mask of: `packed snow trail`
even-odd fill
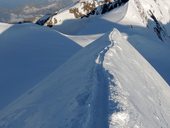
[[[170,124],[170,89],[167,84],[155,70],[130,44],[122,35],[121,33],[114,29],[110,34],[106,34],[88,46],[82,49],[64,64],[48,77],[3,110],[0,113],[0,128],[30,128],[34,127],[39,128],[51,128],[55,127],[60,128],[125,128],[169,128]]]
[[[121,89],[119,81],[114,78],[113,73],[111,74],[107,68],[106,66],[109,65],[113,65],[106,60],[106,58],[107,58],[111,59],[113,50],[112,52],[109,50],[115,49],[114,46],[115,42],[113,38],[113,36],[118,36],[119,33],[116,29],[112,31],[109,36],[110,45],[107,46],[99,53],[97,58],[96,61],[97,66],[96,67],[96,75],[97,82],[96,82],[98,86],[95,88],[97,88],[96,95],[95,105],[93,106],[100,106],[94,108],[94,118],[93,127],[100,128],[110,128],[114,127],[119,128],[126,128],[128,125],[129,119],[129,115],[126,110],[126,107],[128,107],[128,104],[126,98],[126,94],[123,89]],[[136,122],[133,127],[138,127],[138,125]]]
[[[113,44],[111,42],[111,44],[107,46],[99,53],[97,58],[96,61],[95,71],[96,79],[96,94],[94,102],[94,116],[93,123],[92,127],[99,128],[108,128],[108,89],[110,74],[105,70],[103,66],[104,58],[105,54]],[[100,107],[95,107],[98,106]]]

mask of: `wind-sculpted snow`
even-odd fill
[[[170,101],[168,100],[170,97],[170,89],[167,84],[155,70],[130,44],[118,30],[114,29],[110,34],[106,34],[94,42],[77,53],[70,59],[53,73],[48,77],[3,110],[0,113],[0,127],[5,128],[30,128],[34,127],[39,128],[47,128],[51,127],[64,128],[133,128],[161,128],[159,127],[169,128],[170,116]]]

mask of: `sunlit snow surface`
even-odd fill
[[[0,34],[1,34],[11,27],[13,25],[2,23],[0,21]]]

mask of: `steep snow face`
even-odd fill
[[[129,3],[129,9],[125,18],[127,18],[127,21],[125,22],[133,22],[130,24],[134,25],[132,24],[136,23],[136,25],[140,25],[141,24],[146,25],[148,24],[148,20],[154,20],[151,17],[151,12],[155,16],[158,21],[164,24],[166,24],[170,22],[169,9],[170,11],[170,5],[167,3],[170,3],[166,0],[160,1],[162,0],[149,0],[151,1],[143,0],[130,0]]]
[[[170,102],[165,98],[170,98],[170,89],[168,85],[145,59],[125,40],[119,32],[113,31],[110,36],[110,39],[113,46],[109,48],[104,57],[103,66],[108,73],[111,74],[109,84],[109,115],[110,123],[109,127],[123,128],[127,127],[128,128],[158,128],[162,127],[169,128],[170,126]],[[114,108],[119,108],[116,110],[112,109]]]
[[[152,0],[148,1],[142,0],[130,0],[129,3],[129,5],[127,13],[121,23],[131,25],[135,25],[143,27],[146,27],[156,34],[159,38],[161,40],[166,42],[168,40],[169,42],[169,35],[170,35],[169,31],[169,27],[170,17],[169,13],[170,8],[169,4],[165,4],[168,2],[165,0],[166,1]]]
[[[153,15],[154,14],[158,21],[160,21],[164,24],[166,24],[170,22],[170,14],[169,16],[170,12],[170,4],[168,0],[155,0],[149,1],[145,0],[141,0],[139,1],[147,13],[149,13],[149,10],[152,11]],[[137,1],[136,2],[137,4]]]
[[[170,9],[170,7],[167,1],[153,1],[151,0],[146,2],[138,0],[130,0],[128,4],[128,8],[125,16],[119,23],[115,25],[119,30],[127,34],[127,38],[131,43],[154,67],[170,85],[170,72],[169,74],[170,68],[170,59],[166,56],[170,54],[170,49],[169,51],[170,45],[170,30],[170,22],[169,24],[170,18],[168,13]]]
[[[113,30],[109,35],[107,34],[90,45],[80,51],[62,66],[53,73],[51,75],[10,105],[0,113],[0,127],[7,128],[31,128],[29,127],[44,128],[54,127],[63,128],[73,128],[77,127],[82,128],[105,128],[107,127],[112,128],[116,127],[117,128],[160,128],[160,127],[169,128],[170,116],[170,101],[168,100],[170,97],[170,89],[165,81],[161,77],[152,67],[130,44],[117,30]]]
[[[36,84],[47,76],[66,61],[69,58],[74,54],[81,49],[81,46],[77,44],[71,40],[55,31],[45,27],[41,27],[36,25],[30,24],[14,25],[4,24],[0,24],[0,82],[0,109],[1,109],[26,91],[31,88]]]

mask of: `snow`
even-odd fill
[[[58,69],[46,79],[40,83],[35,87],[23,96],[21,97],[26,97],[29,99],[25,99],[20,98],[17,102],[21,102],[17,105],[16,103],[10,104],[12,105],[7,108],[11,109],[6,111],[4,110],[1,114],[1,127],[32,127],[36,126],[37,128],[42,126],[45,127],[74,127],[74,126],[78,127],[84,125],[86,125],[85,122],[88,122],[88,109],[91,104],[89,101],[90,92],[87,90],[91,90],[93,83],[94,82],[92,78],[94,74],[92,69],[94,68],[95,64],[95,59],[99,51],[101,51],[106,44],[102,41],[100,45],[96,40],[97,48],[95,45],[87,48],[83,49],[67,62]],[[8,121],[3,122],[4,116],[2,117],[4,114],[9,117]],[[12,121],[13,119],[17,121],[22,122],[26,121],[28,123],[20,123],[18,124]],[[19,112],[13,113],[12,110]],[[7,114],[7,111],[13,114]],[[26,107],[26,108],[19,105],[20,104]],[[9,124],[9,120],[11,120],[11,124]],[[13,107],[18,110],[10,108]],[[31,106],[28,108],[25,106]],[[16,116],[16,119],[12,118]],[[20,116],[23,119],[19,119]],[[30,117],[29,115],[33,115]],[[51,120],[50,122],[47,120]],[[38,108],[38,110],[35,109]]]
[[[163,127],[168,128],[170,119],[170,103],[168,99],[170,98],[170,89],[168,85],[155,70],[129,43],[117,30],[113,30],[110,34],[105,35],[80,51],[48,77],[3,110],[0,114],[0,127],[7,128],[13,127],[14,128],[27,128],[34,127],[39,128],[60,127],[71,128],[76,127],[87,128],[101,127],[120,128],[124,127],[157,128]]]
[[[62,34],[72,40],[81,46],[84,47],[90,44],[101,37],[103,34],[99,34],[89,35],[70,35]]]
[[[130,0],[128,3],[103,15],[80,19],[75,19],[68,13],[69,7],[62,10],[56,15],[62,21],[52,28],[43,27],[30,24],[15,25],[5,30],[0,36],[0,57],[0,61],[5,62],[3,66],[0,62],[1,77],[4,77],[4,72],[7,73],[6,78],[10,78],[9,74],[13,77],[19,73],[18,81],[22,82],[22,78],[27,78],[24,83],[20,84],[14,83],[11,78],[10,85],[15,85],[15,87],[27,86],[26,83],[31,86],[20,93],[21,97],[14,96],[9,105],[0,111],[0,128],[51,128],[55,127],[60,128],[170,128],[170,88],[168,84],[170,84],[170,59],[166,56],[170,54],[169,24],[170,18],[168,15],[170,11],[169,0],[152,0],[148,1],[144,0]],[[166,32],[165,36],[161,40],[154,30],[156,23],[150,15],[149,10],[151,10],[161,26]],[[38,65],[35,67],[26,68],[22,64],[24,71],[24,77],[19,63],[26,62],[33,65]],[[42,71],[38,75],[34,73],[36,69],[43,70],[48,70],[41,79],[36,78],[42,76]],[[28,78],[26,69],[33,72]],[[10,61],[14,59],[11,55],[15,55],[15,61]],[[13,74],[8,72],[16,69]],[[51,64],[55,66],[50,70]],[[39,54],[36,57],[37,49]],[[166,13],[161,15],[161,11]],[[15,92],[20,90],[16,88]],[[71,7],[80,5],[76,4]],[[16,65],[14,62],[17,60]]]
[[[51,17],[52,22],[54,23],[54,20],[57,19],[57,23],[55,24],[60,25],[61,24],[66,20],[76,19],[75,18],[75,17],[73,13],[70,13],[69,9],[72,8],[79,6],[80,6],[80,5],[79,1],[78,3],[73,4],[68,7],[65,8],[60,10],[57,12],[55,13],[57,14]]]
[[[104,66],[106,71],[113,75],[111,82],[110,89],[111,87],[110,97],[111,105],[110,109],[113,110],[113,103],[121,103],[115,107],[120,107],[118,112],[113,111],[110,118],[111,122],[110,128],[114,127],[118,128],[127,127],[131,128],[133,127],[148,128],[146,127],[152,128],[169,127],[170,113],[170,103],[168,100],[170,96],[170,89],[168,85],[160,76],[152,66],[132,47],[122,36],[119,32],[115,31],[111,35],[111,40],[113,40],[114,45],[106,52],[105,57]],[[162,114],[163,116],[164,119],[162,119]]]
[[[124,34],[124,35],[135,48],[146,58],[149,63],[151,63],[166,81],[170,84],[170,72],[169,74],[170,68],[170,59],[166,56],[170,54],[169,45],[170,39],[165,39],[164,43],[159,39],[154,30],[155,25],[154,21],[150,17],[148,13],[149,10],[143,5],[152,5],[153,1],[147,2],[147,4],[144,3],[139,0],[130,0],[128,3],[123,6],[113,10],[106,14],[101,16],[94,16],[94,17],[76,20],[67,20],[60,25],[57,25],[53,27],[54,29],[59,31],[68,35],[81,36],[100,34],[107,33],[105,32],[111,31],[112,28],[116,28]],[[158,16],[158,20],[163,23],[165,21],[170,21],[170,19],[167,15],[163,20],[159,19],[162,16],[158,13],[154,13],[157,18]],[[155,10],[164,10],[164,7],[154,4],[153,7],[152,11],[155,12]],[[168,24],[164,24],[164,28],[166,28],[167,35],[170,35],[169,29],[170,27],[169,22]],[[78,44],[81,44],[86,45],[83,40],[83,42]],[[170,7],[167,3],[167,7],[166,8],[170,9]],[[161,3],[159,4],[164,4],[160,1]],[[148,25],[150,27],[145,27]],[[165,11],[166,15],[167,11]],[[140,3],[139,5],[137,4]]]
[[[5,31],[12,26],[12,25],[4,23],[1,23],[0,21],[0,34],[1,34]]]
[[[81,49],[81,46],[55,31],[48,28],[35,25],[31,24],[12,25],[4,24],[0,24],[1,31],[5,31],[0,34],[0,89],[0,109],[1,109],[21,95],[26,91],[31,88],[40,81],[46,77],[57,68],[61,65],[69,58],[74,54]]]
[[[125,16],[128,8],[128,4],[125,4],[124,6],[114,10],[101,16],[96,16],[88,18],[78,19],[70,20],[66,20],[62,23],[64,24],[54,26],[53,28],[58,31],[59,31],[68,35],[85,35],[92,34],[90,35],[96,34],[100,34],[105,33],[111,30],[114,26],[113,22],[114,23],[115,23],[123,19]]]

